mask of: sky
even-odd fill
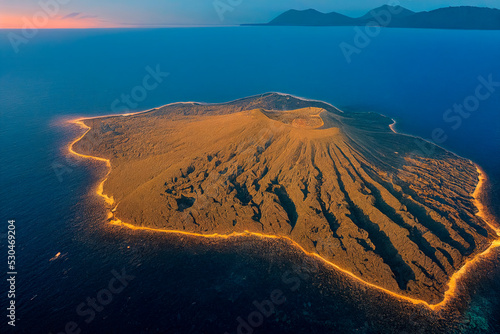
[[[323,12],[330,12],[334,11],[354,17],[362,15],[374,8],[386,4],[397,4],[415,11],[422,11],[451,6],[459,6],[463,5],[500,8],[500,0],[342,0],[0,0],[0,28],[35,28],[39,29],[68,28],[147,27],[170,26],[185,25],[189,26],[204,25],[232,25],[244,23],[262,23],[267,22],[281,13],[289,9],[304,9],[313,8]]]

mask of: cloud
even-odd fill
[[[69,14],[68,14],[59,18],[62,20],[72,19],[75,20],[81,20],[96,19],[100,16],[96,15],[91,15],[80,12],[73,12]]]
[[[91,15],[85,14],[81,12],[75,12],[71,13],[62,17],[61,16],[61,20],[71,19],[82,20],[91,19],[95,19],[99,17],[98,15]]]
[[[85,15],[81,16],[78,18],[83,19],[90,19],[97,18],[100,16],[96,15]]]
[[[73,12],[61,18],[63,19],[74,18],[80,15],[82,13],[80,12]]]

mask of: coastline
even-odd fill
[[[473,164],[476,166],[478,174],[478,183],[473,194],[471,194],[474,199],[474,204],[478,210],[476,216],[480,217],[487,225],[495,231],[497,238],[492,242],[488,248],[471,259],[466,262],[460,269],[451,276],[448,284],[449,288],[445,293],[445,299],[453,297],[453,292],[458,289],[458,283],[462,277],[466,275],[471,267],[479,262],[486,257],[495,249],[500,247],[500,229],[496,224],[492,224],[488,217],[493,217],[487,210],[480,198],[487,180],[486,174],[484,172],[477,164]]]
[[[118,205],[112,197],[104,194],[104,185],[112,169],[111,161],[100,157],[81,154],[73,150],[74,144],[81,140],[92,129],[84,123],[85,120],[112,117],[122,117],[146,113],[155,111],[163,107],[178,104],[198,104],[200,105],[225,104],[245,99],[245,98],[228,102],[220,103],[178,102],[167,104],[160,107],[132,113],[111,115],[107,115],[70,120],[69,123],[77,125],[86,130],[83,134],[70,143],[68,149],[69,153],[86,159],[90,159],[106,163],[108,171],[104,178],[97,186],[95,193],[104,199],[105,203],[111,208],[108,213],[107,220],[111,225],[123,227],[133,230],[142,230],[146,231],[190,236],[196,237],[226,239],[237,237],[252,237],[284,240],[290,245],[297,248],[304,254],[314,258],[342,273],[359,283],[383,292],[393,297],[403,301],[409,302],[415,305],[422,305],[432,310],[437,311],[441,309],[445,306],[457,296],[457,283],[468,271],[470,267],[491,253],[492,250],[500,246],[500,230],[493,225],[491,225],[486,217],[488,215],[486,207],[481,201],[480,196],[483,190],[486,177],[483,171],[475,164],[479,174],[479,179],[475,189],[472,195],[474,199],[474,204],[479,211],[475,214],[484,220],[486,224],[492,228],[496,233],[498,238],[494,240],[488,248],[465,262],[461,268],[450,276],[448,283],[448,289],[444,292],[444,296],[442,301],[436,304],[431,304],[423,300],[412,298],[386,289],[366,281],[350,272],[329,261],[318,254],[309,252],[291,238],[277,235],[269,235],[246,231],[242,233],[235,232],[228,234],[204,234],[174,230],[158,229],[133,225],[122,221],[114,216]],[[397,133],[394,127],[397,121],[393,120],[393,124],[388,125],[392,132]],[[341,110],[323,101],[301,99],[308,101],[322,102],[331,106],[340,111]],[[277,93],[278,94],[288,96],[294,96],[289,94]],[[261,96],[265,94],[254,95]]]
[[[481,200],[481,195],[482,197],[484,191],[484,187],[488,180],[486,173],[483,171],[481,167],[475,164],[477,171],[479,175],[479,180],[478,185],[472,196],[474,199],[474,204],[478,210],[476,215],[484,220],[496,233],[500,239],[500,227],[493,214],[489,211]],[[491,221],[494,224],[490,224]]]
[[[396,120],[392,119],[393,123],[389,125],[389,127],[393,133],[397,133],[396,129],[395,131]]]

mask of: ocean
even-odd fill
[[[1,211],[0,248],[7,258],[7,221],[16,220],[16,327],[7,326],[3,313],[0,333],[139,333],[237,333],[240,320],[248,317],[275,289],[282,289],[287,301],[250,329],[256,333],[387,333],[439,332],[488,333],[500,332],[500,266],[493,262],[484,276],[458,311],[438,317],[388,302],[382,294],[359,289],[329,268],[320,268],[320,274],[300,276],[301,288],[292,292],[281,277],[308,260],[287,245],[247,238],[216,241],[126,230],[104,224],[105,209],[94,191],[97,182],[107,172],[102,164],[68,157],[67,146],[82,130],[66,122],[72,118],[145,110],[177,101],[222,102],[273,91],[325,101],[345,111],[375,111],[395,119],[397,131],[423,137],[477,163],[488,174],[488,207],[500,218],[500,32],[411,29],[383,29],[380,34],[361,37],[353,27],[206,27],[202,28],[42,30],[15,49],[8,40],[16,31],[0,30],[0,135]],[[106,299],[107,305],[92,309],[86,306],[94,298]],[[110,288],[116,281],[124,281],[122,290]],[[1,295],[8,289],[5,278],[1,280]],[[6,312],[7,299],[2,297],[0,308]]]

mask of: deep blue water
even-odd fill
[[[18,263],[17,302],[18,325],[14,332],[35,333],[60,333],[68,321],[76,321],[83,333],[211,333],[236,332],[236,318],[252,312],[252,301],[267,298],[275,286],[280,286],[282,273],[293,266],[295,260],[284,261],[281,248],[250,240],[236,240],[228,245],[154,234],[125,231],[104,225],[104,209],[91,191],[105,171],[97,165],[68,158],[64,147],[80,132],[63,121],[78,116],[93,116],[113,113],[112,103],[141,84],[149,66],[170,74],[131,110],[143,110],[176,101],[222,102],[270,91],[277,91],[329,102],[347,111],[375,111],[397,119],[397,130],[430,139],[433,129],[441,128],[448,137],[441,145],[479,164],[487,173],[491,184],[490,207],[497,212],[500,195],[500,86],[493,86],[488,97],[477,106],[456,130],[442,118],[446,110],[476,94],[481,77],[500,83],[500,32],[393,29],[386,29],[348,63],[338,46],[342,42],[353,44],[355,33],[352,28],[231,27],[142,30],[101,30],[41,31],[15,54],[7,38],[8,31],[0,31],[0,96],[1,248],[6,257],[6,221],[16,219]],[[371,333],[383,329],[411,331],[406,323],[388,319],[400,313],[397,308],[380,309],[384,316],[343,296],[343,289],[327,288],[317,278],[304,283],[304,289],[289,298],[277,317],[268,318],[255,332],[268,333],[304,332],[321,333],[331,331]],[[495,320],[500,313],[499,272],[497,267],[474,296],[466,311],[481,319],[466,324],[464,328],[491,333],[500,330]],[[88,325],[75,311],[78,305],[108,286],[113,270],[123,269],[137,277]],[[2,285],[1,309],[5,309],[4,286]],[[54,261],[49,261],[58,251],[65,255]],[[422,319],[419,328],[434,328]],[[374,308],[381,307],[378,302],[372,301]]]

